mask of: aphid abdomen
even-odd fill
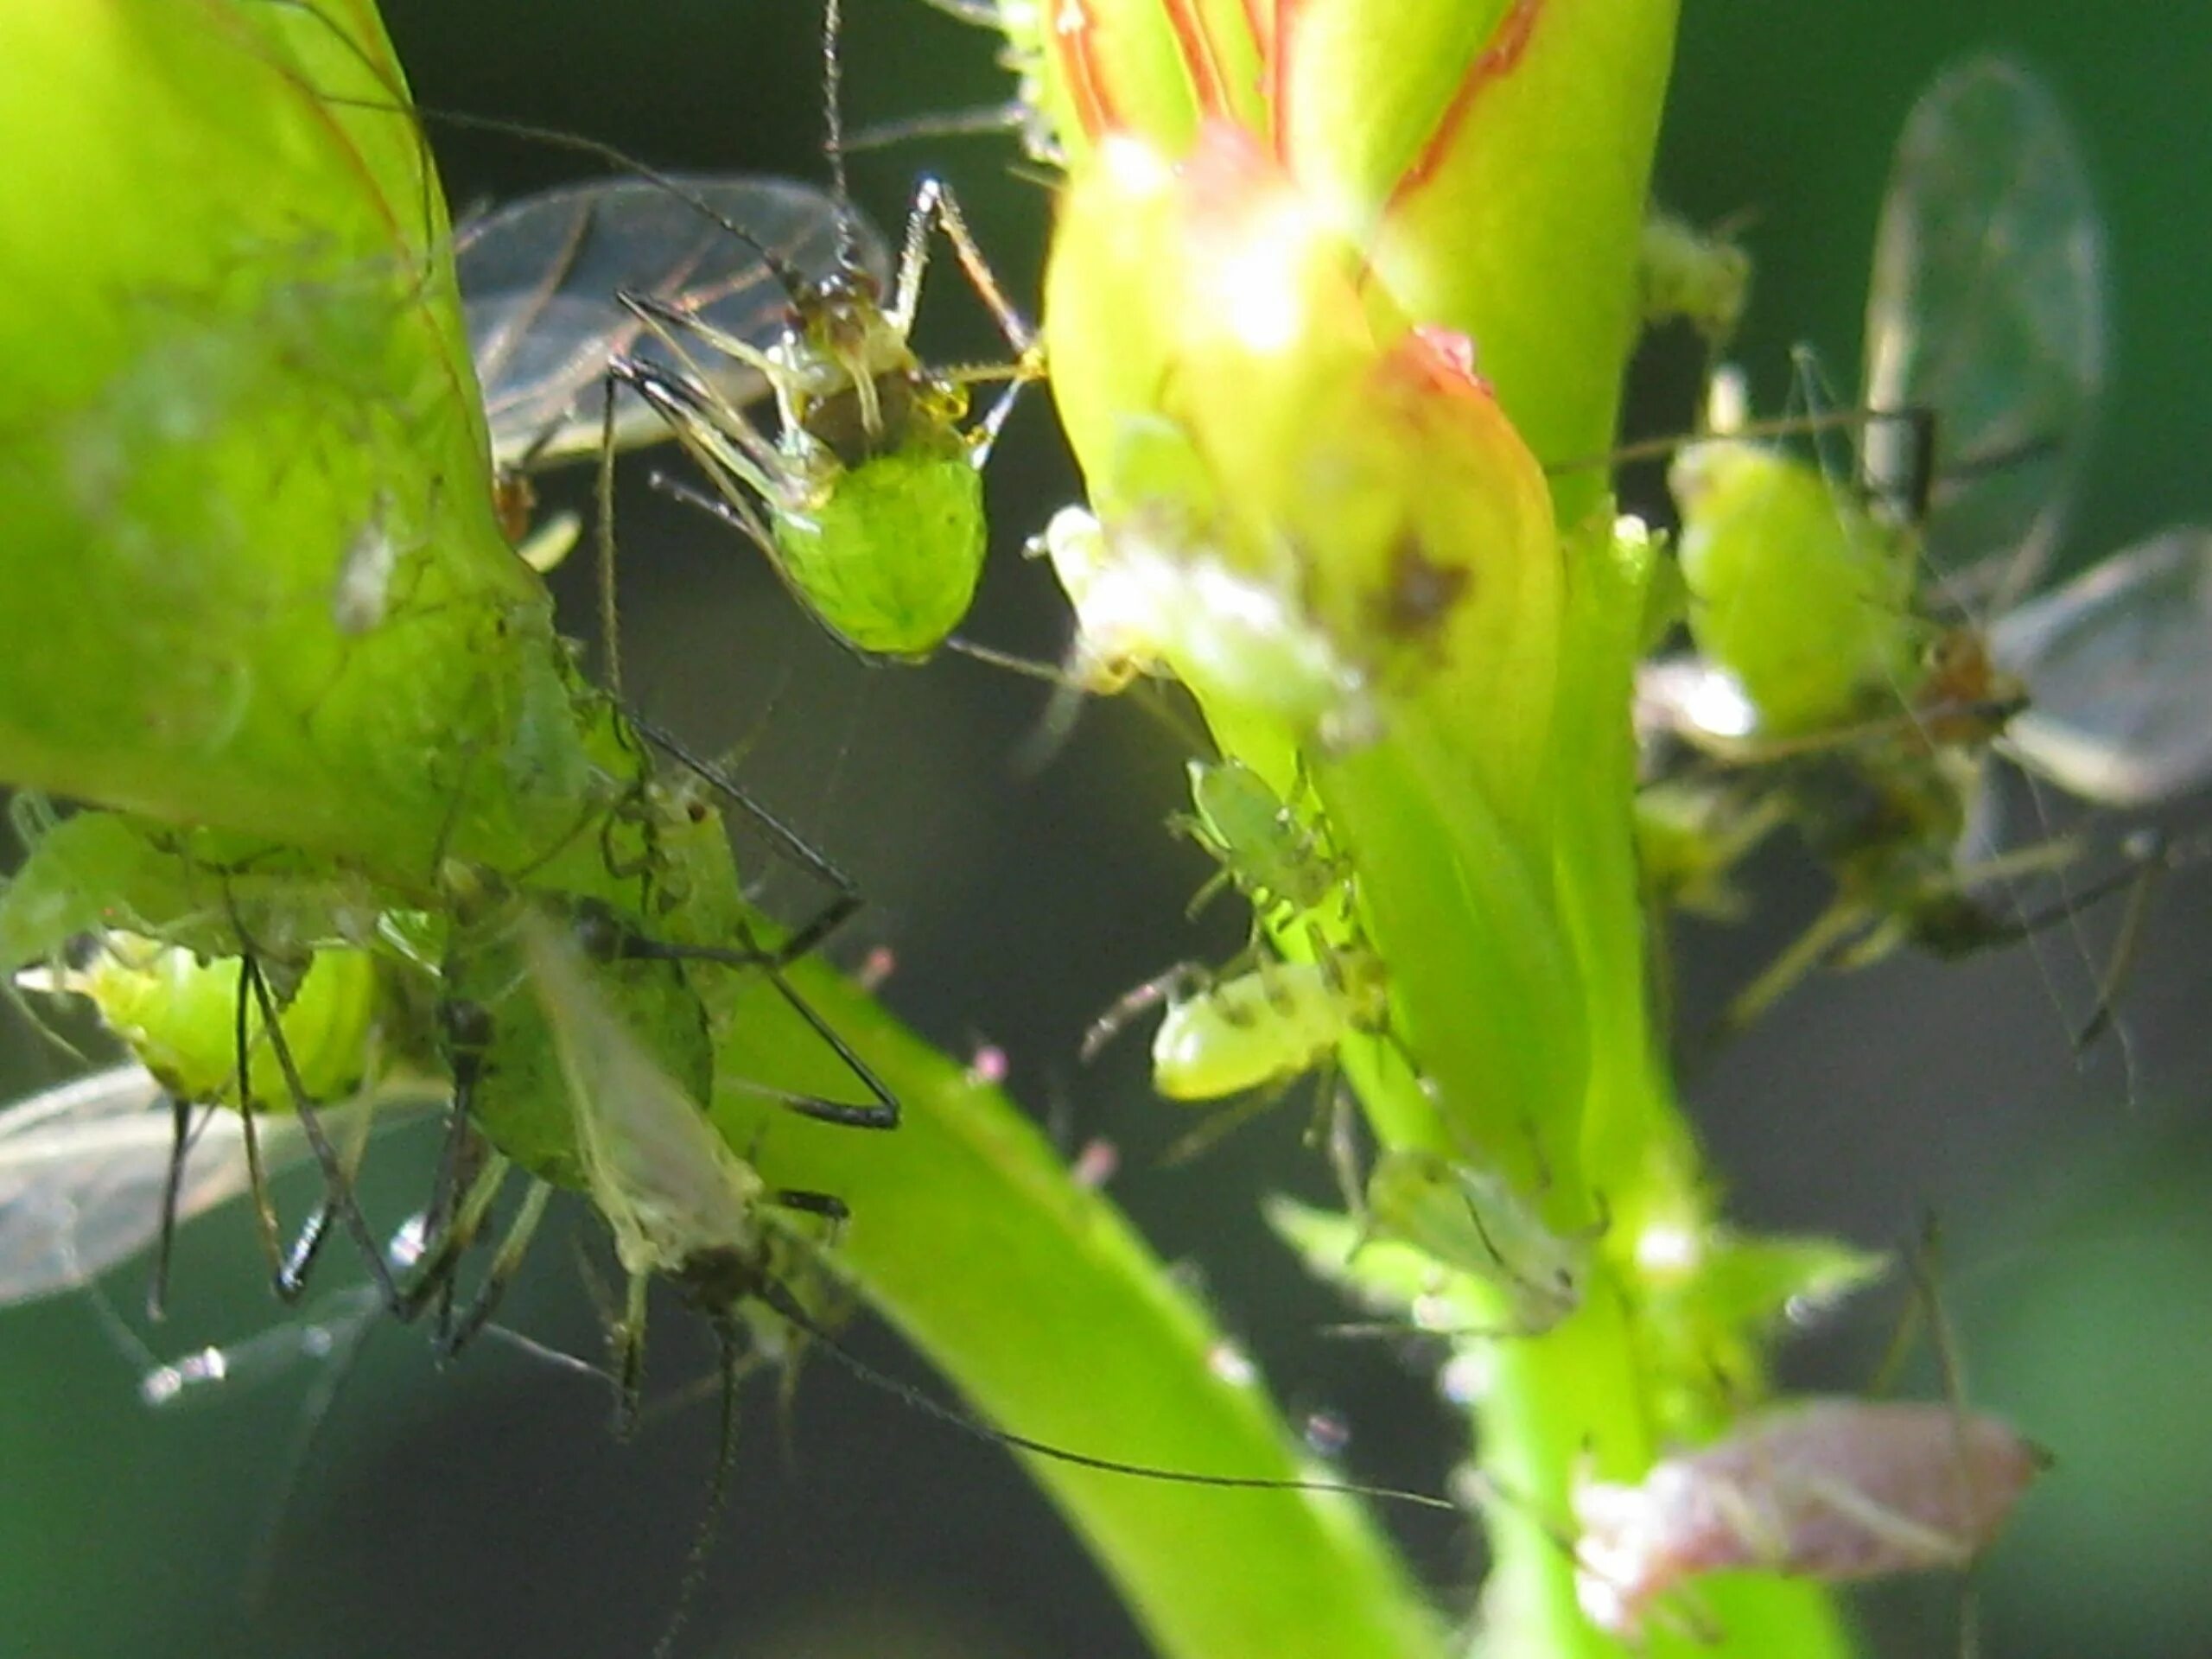
[[[1293,1078],[1319,1065],[1353,1029],[1354,1009],[1343,989],[1322,963],[1279,963],[1220,982],[1171,1005],[1157,1033],[1153,1049],[1154,1089],[1166,1098],[1196,1102],[1210,1101]]]
[[[582,1191],[589,1184],[571,1114],[563,1105],[569,1090],[550,1015],[533,984],[510,917],[458,939],[445,967],[445,999],[441,1009],[442,1040],[457,1084],[466,1084],[467,1108],[492,1145],[530,1173],[555,1185]],[[632,958],[588,965],[594,989],[620,1008],[632,1029],[652,1033],[654,1058],[697,1101],[710,1097],[714,1059],[703,1007],[679,963]]]
[[[804,510],[778,514],[773,525],[780,575],[823,624],[864,653],[891,658],[922,658],[940,645],[967,613],[980,575],[987,543],[982,480],[963,448],[918,442],[836,475]]]
[[[236,1015],[241,988],[238,957],[200,958],[186,950],[118,932],[107,936],[86,967],[64,974],[57,988],[88,995],[111,1029],[173,1096],[194,1103],[238,1106]],[[281,1027],[309,1103],[341,1100],[362,1084],[382,1003],[377,963],[364,950],[331,946],[310,952],[306,967],[279,994]],[[290,1112],[296,1103],[257,1007],[246,1008],[249,1093],[256,1113]]]
[[[1579,1595],[1592,1622],[1618,1635],[1636,1631],[1649,1605],[1689,1579],[1719,1570],[1765,1570],[1834,1582],[1963,1567],[1991,1546],[2019,1497],[2048,1459],[2001,1421],[1938,1404],[1837,1398],[1779,1408],[1700,1452],[1660,1461],[1637,1486],[1593,1484],[1577,1492]]]

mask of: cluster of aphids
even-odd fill
[[[781,1103],[832,1123],[892,1128],[899,1103],[785,977],[852,912],[850,885],[706,767],[671,785],[639,745],[575,844],[524,870],[491,871],[443,860],[404,901],[275,850],[92,814],[45,830],[0,914],[40,988],[91,996],[137,1060],[0,1118],[0,1297],[76,1285],[232,1197],[249,1195],[280,1294],[296,1297],[332,1230],[347,1234],[395,1315],[434,1318],[448,1347],[486,1326],[556,1188],[582,1191],[608,1223],[631,1287],[615,1335],[621,1398],[635,1399],[648,1283],[671,1278],[725,1330],[770,1350],[822,1328],[803,1281],[843,1207],[834,1194],[773,1189],[715,1123],[717,976],[760,976],[846,1066],[852,1098],[787,1094]],[[1953,945],[2018,925],[1967,903],[1988,881],[2074,856],[2071,839],[1962,863],[1959,851],[1988,754],[2000,744],[2085,798],[2133,804],[2180,793],[2212,769],[2196,703],[2203,609],[2159,632],[2205,574],[2203,534],[2174,531],[2047,595],[2009,606],[2039,573],[2077,419],[2102,372],[2102,326],[2093,210],[2066,130],[2039,87],[2008,67],[1979,66],[1938,83],[1906,131],[1875,275],[1863,494],[1722,418],[1675,463],[1692,654],[1651,664],[1643,683],[1653,778],[1643,798],[1648,870],[1660,906],[1724,907],[1731,869],[1773,827],[1793,823],[1837,872],[1837,909],[1745,996],[1749,1014],[1815,963],[1909,938]],[[614,449],[673,436],[709,481],[692,499],[761,550],[810,615],[864,655],[916,661],[946,644],[969,608],[986,548],[980,474],[1017,389],[1045,369],[1037,337],[995,282],[947,191],[918,193],[895,267],[837,187],[646,175],[549,193],[461,228],[455,248],[512,533],[526,538],[529,471],[566,456],[601,456],[600,525],[610,554]],[[1769,1413],[1630,1485],[1586,1488],[1571,1541],[1592,1620],[1629,1632],[1682,1580],[1726,1567],[1764,1567],[1836,1579],[1966,1562],[1986,1544],[2037,1462],[2009,1429],[1948,1408],[1830,1401]],[[1391,1030],[1382,966],[1361,934],[1357,878],[1309,802],[1230,760],[1193,763],[1187,834],[1214,858],[1255,918],[1246,950],[1216,969],[1182,965],[1130,992],[1091,1031],[1088,1050],[1155,1006],[1154,1081],[1172,1099],[1265,1103],[1357,1040],[1416,1071]],[[1527,1198],[1487,1171],[1427,1152],[1391,1151],[1344,1183],[1363,1241],[1411,1251],[1508,1310],[1483,1338],[1538,1337],[1580,1309],[1594,1238],[1548,1230]],[[1123,557],[1102,574],[1093,525],[1071,520],[1049,542],[1084,630],[1069,674],[1092,690],[1185,652],[1195,581]],[[2020,262],[2016,302],[2047,317],[2055,281],[2074,302],[2042,365],[2044,401],[1944,433],[1955,474],[1900,487],[1927,410],[1976,410],[1974,353],[1922,346],[2002,326],[2007,284],[1982,284],[1961,317],[1955,265],[1987,245]],[[754,932],[741,900],[716,897],[721,827],[697,780],[721,790],[837,893],[786,939]],[[373,1126],[407,1105],[445,1109],[445,1151],[421,1216],[393,1244],[377,1236],[353,1196]],[[933,366],[910,343],[931,238],[941,231],[1007,340],[1003,363]],[[1721,338],[1741,305],[1738,267],[1656,238],[1652,308],[1696,312]],[[1966,200],[1940,157],[1997,142],[2034,152],[2002,200]],[[307,1158],[324,1181],[314,1214],[288,1240],[268,1187],[275,1167]],[[333,624],[372,627],[383,613],[374,548],[340,573]],[[1294,627],[1255,658],[1337,694],[1344,681]],[[527,1185],[472,1293],[460,1275],[513,1179]],[[2115,695],[2096,642],[2112,629],[2150,642]],[[88,892],[132,894],[127,927],[67,902]],[[1995,549],[2005,556],[1929,584],[1926,563]],[[2063,242],[2074,263],[2020,242],[2021,223]],[[1124,1472],[1232,1485],[1284,1484],[1128,1468]],[[2006,605],[1987,626],[1967,619],[1967,603]],[[1338,698],[1339,737],[1369,721]]]
[[[671,1278],[731,1336],[745,1326],[771,1351],[818,1323],[803,1291],[814,1249],[844,1216],[834,1194],[772,1189],[709,1116],[730,982],[754,976],[843,1064],[848,1098],[772,1090],[780,1105],[832,1123],[890,1129],[900,1116],[893,1094],[791,987],[784,970],[835,932],[859,901],[840,871],[714,771],[655,739],[686,768],[668,776],[609,690],[580,691],[580,724],[606,730],[605,773],[574,832],[521,868],[488,869],[438,852],[403,893],[286,849],[98,813],[41,826],[6,899],[9,946],[33,992],[89,996],[137,1063],[21,1106],[0,1126],[0,1294],[16,1300],[87,1279],[158,1238],[157,1303],[177,1220],[248,1194],[280,1296],[297,1297],[333,1230],[350,1235],[385,1306],[404,1320],[432,1313],[449,1350],[484,1328],[556,1187],[583,1192],[607,1221],[632,1287],[614,1336],[625,1414],[634,1399],[648,1281]],[[980,473],[1016,388],[1039,373],[1031,329],[1001,295],[950,194],[932,181],[918,193],[896,267],[846,200],[832,99],[831,190],[770,179],[632,175],[549,192],[460,226],[452,241],[489,429],[502,524],[524,557],[542,567],[565,550],[572,528],[533,533],[531,471],[567,458],[599,455],[606,664],[614,679],[611,455],[617,448],[675,438],[713,486],[695,499],[747,534],[822,626],[870,657],[926,657],[967,611],[985,548]],[[372,1126],[426,1103],[444,1106],[448,1128],[434,1190],[395,1243],[378,1238],[354,1196]],[[934,238],[943,233],[1006,334],[1004,363],[925,365],[907,340]],[[768,843],[835,890],[824,909],[787,935],[763,933],[734,889],[719,808],[749,814]],[[388,621],[399,550],[375,524],[344,555],[329,596],[329,625],[351,636]],[[305,1156],[320,1168],[324,1194],[295,1237],[280,1226],[269,1177]],[[527,1184],[474,1294],[458,1294],[461,1269],[517,1178]],[[390,82],[391,119],[419,118]],[[976,385],[1000,389],[989,410],[970,412]]]
[[[1761,842],[1787,825],[1834,878],[1832,904],[1732,1004],[1725,1024],[1740,1027],[1815,967],[1860,965],[1907,942],[1948,956],[2011,942],[2171,862],[2173,850],[2148,837],[2057,831],[2042,809],[2002,822],[1994,755],[2089,804],[2139,810],[2184,796],[2212,778],[2206,707],[2212,538],[2201,525],[2171,528],[2043,593],[2105,374],[2107,331],[2101,226],[2074,133],[2044,86],[2015,63],[1985,58],[1942,75],[1917,103],[1896,149],[1869,285],[1862,408],[1823,408],[1808,363],[1806,409],[1775,421],[1747,422],[1739,378],[1720,371],[1699,439],[1638,446],[1637,454],[1670,454],[1688,650],[1655,657],[1640,674],[1636,706],[1648,780],[1638,805],[1652,909],[1732,919],[1745,904],[1731,877]],[[1719,353],[1743,310],[1747,270],[1735,249],[1697,243],[1669,222],[1647,239],[1651,311],[1693,319]],[[1855,433],[1857,462],[1794,454],[1775,441],[1796,435],[1845,446]],[[2107,1024],[2115,962],[2081,1032],[2090,1037]]]

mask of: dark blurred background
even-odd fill
[[[2203,1528],[2212,1514],[2212,1224],[2197,1197],[2212,1172],[2212,1040],[2202,1017],[2210,879],[2184,872],[2160,887],[2116,1041],[2077,1064],[2069,1039],[2094,976],[2071,938],[1951,966],[1910,957],[1812,985],[1687,1080],[1696,1117],[1745,1222],[1891,1245],[1935,1211],[1974,1402],[2008,1413],[2061,1456],[1982,1576],[1985,1652],[2152,1656],[2212,1650]],[[1296,1415],[1349,1431],[1346,1468],[1361,1478],[1432,1485],[1456,1441],[1426,1382],[1380,1347],[1319,1339],[1332,1308],[1257,1225],[1251,1197],[1273,1187],[1325,1192],[1294,1109],[1274,1114],[1193,1168],[1156,1167],[1185,1122],[1145,1093],[1141,1040],[1084,1071],[1072,1053],[1084,1025],[1124,987],[1183,955],[1225,954],[1242,930],[1226,907],[1195,932],[1180,917],[1203,862],[1160,828],[1180,793],[1179,754],[1131,709],[1098,707],[1049,771],[1024,778],[1011,759],[1044,705],[1042,690],[956,659],[898,674],[859,668],[801,622],[755,554],[663,498],[633,467],[621,479],[625,648],[636,702],[709,747],[754,735],[748,779],[861,878],[872,903],[849,950],[893,946],[893,1005],[947,1047],[1002,1044],[1031,1109],[1122,1153],[1113,1190],[1168,1258],[1191,1264]],[[0,1315],[0,1652],[31,1655],[604,1656],[647,1651],[671,1608],[713,1451],[711,1409],[669,1409],[632,1445],[610,1440],[605,1394],[588,1380],[493,1345],[441,1372],[414,1333],[372,1329],[350,1372],[310,1359],[211,1389],[200,1409],[146,1410],[135,1393],[144,1363],[83,1294]],[[2212,23],[2038,0],[1775,7],[1707,0],[1686,21],[1659,175],[1662,199],[1706,221],[1748,210],[1759,281],[1739,357],[1769,409],[1787,392],[1789,346],[1808,340],[1848,386],[1887,149],[1916,90],[1955,54],[2001,45],[2048,76],[2080,124],[2109,221],[2120,354],[2069,553],[2077,561],[2212,505],[2203,394],[2212,367],[2201,282],[2212,213]],[[749,1399],[740,1482],[682,1653],[761,1656],[1141,1655],[1143,1643],[1080,1550],[1004,1456],[953,1439],[817,1367],[782,1431],[772,1397]],[[389,0],[389,26],[424,104],[582,132],[668,166],[823,177],[815,7],[806,0]],[[909,0],[854,0],[845,59],[853,122],[983,105],[1006,95],[990,40]],[[970,634],[1040,658],[1059,652],[1065,623],[1047,575],[1014,554],[1076,487],[1040,397],[1019,414],[989,476],[999,549]],[[925,168],[953,178],[1013,292],[1033,306],[1048,200],[1003,140],[955,137],[855,158],[858,199],[887,226]],[[189,1230],[166,1325],[140,1321],[141,1268],[115,1274],[104,1292],[162,1357],[251,1337],[276,1323],[243,1211]],[[1681,938],[1686,1004],[1707,1015],[1819,901],[1808,873],[1783,857],[1760,866],[1761,927]],[[454,202],[497,200],[586,173],[572,156],[474,134],[437,140]],[[544,1342],[596,1357],[595,1313],[575,1254],[559,1236],[538,1250],[507,1319]],[[1942,1656],[1956,1644],[1953,1590],[1937,1583],[1868,1598],[1869,1651]],[[1888,1335],[1890,1312],[1870,1303],[1791,1355],[1800,1383],[1863,1386]],[[1690,409],[1696,353],[1678,341],[1649,352],[1634,420],[1667,430]],[[1400,1530],[1447,1606],[1465,1606],[1478,1565],[1467,1537],[1423,1521]],[[991,337],[946,268],[922,332],[931,355],[982,354]],[[709,1347],[672,1310],[657,1325],[652,1380],[663,1396],[710,1371]],[[2,1033],[10,1095],[58,1076],[58,1062],[17,1025]],[[383,1214],[402,1213],[434,1149],[424,1136],[371,1196]],[[577,631],[591,613],[581,569],[561,582]]]

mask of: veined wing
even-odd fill
[[[2014,757],[2083,798],[2116,805],[2146,807],[2212,783],[2212,528],[2190,524],[2109,556],[2072,581],[2014,608],[1993,625],[1991,645],[1999,664],[2026,683],[2031,706],[2009,723],[2004,743]]]
[[[500,465],[588,454],[600,443],[606,364],[620,351],[673,371],[680,367],[616,296],[629,290],[695,310],[716,328],[766,347],[783,332],[790,303],[786,278],[816,279],[837,268],[842,216],[861,264],[881,280],[888,260],[878,233],[821,189],[772,177],[676,175],[670,184],[630,176],[556,188],[503,207],[463,227],[456,236],[456,261],[474,358],[486,400],[495,460]],[[616,443],[639,446],[666,435],[666,426],[630,391],[616,397]],[[740,404],[766,389],[745,365],[709,354],[703,363],[722,395]]]
[[[90,1075],[31,1097],[0,1112],[0,1307],[77,1288],[152,1244],[160,1231],[162,1192],[170,1165],[174,1129],[168,1096],[143,1067],[126,1065]],[[242,1123],[236,1112],[195,1110],[192,1143],[179,1186],[175,1214],[181,1223],[217,1208],[245,1192],[249,1182]],[[306,1160],[312,1151],[296,1118],[278,1115],[258,1120],[264,1167],[274,1173]],[[323,1110],[321,1122],[342,1145],[375,1102],[365,1100]],[[421,1100],[433,1097],[426,1086],[404,1092]]]
[[[2107,368],[2107,262],[2102,225],[2072,128],[2045,86],[2018,63],[1991,56],[1972,60],[1942,75],[1916,101],[1896,150],[1876,243],[1866,318],[1866,400],[1878,410],[1923,407],[1936,412],[1941,464],[1926,533],[1930,554],[1965,594],[1999,607],[2031,588],[2048,563]],[[1885,422],[1868,432],[1866,478],[1877,493],[1895,499],[1912,467],[1910,429]]]

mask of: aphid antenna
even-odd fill
[[[1910,479],[1893,484],[1886,480],[1868,480],[1869,493],[1891,502],[1902,501],[1916,523],[1925,517],[1936,484],[1935,464],[1937,412],[1923,405],[1895,410],[1861,408],[1826,409],[1745,421],[1725,431],[1672,434],[1633,441],[1604,452],[1545,464],[1548,477],[1615,467],[1637,462],[1664,460],[1683,449],[1717,442],[1810,436],[1895,423],[1907,427],[1912,434],[1914,463]]]
[[[976,137],[1000,137],[1021,133],[1028,120],[1027,111],[1016,100],[956,111],[930,111],[872,123],[847,135],[843,143],[848,154],[872,151],[924,139]]]
[[[1269,1113],[1287,1098],[1301,1078],[1292,1076],[1250,1090],[1210,1113],[1160,1153],[1157,1162],[1161,1168],[1180,1168],[1200,1159],[1240,1129]],[[1313,1073],[1316,1090],[1332,1090],[1338,1071],[1332,1059]],[[1325,1094],[1316,1098],[1316,1115],[1326,1112]],[[1310,1147],[1319,1137],[1310,1126],[1304,1137]]]
[[[687,1554],[674,1605],[652,1652],[652,1659],[670,1659],[704,1583],[715,1540],[726,1516],[734,1478],[737,1446],[737,1401],[741,1381],[762,1361],[759,1354],[740,1351],[732,1320],[726,1316],[712,1321],[720,1353],[716,1373],[718,1404],[716,1452],[705,1501]]]
[[[788,963],[816,950],[859,912],[865,899],[855,880],[755,798],[719,766],[696,753],[664,728],[632,710],[625,710],[625,719],[639,734],[740,810],[793,866],[814,876],[835,894],[817,915],[789,935],[780,950]]]
[[[807,1310],[787,1288],[772,1280],[765,1280],[756,1289],[761,1300],[855,1379],[944,1427],[972,1438],[1070,1465],[1158,1483],[1218,1489],[1310,1492],[1355,1497],[1456,1514],[1459,1507],[1447,1497],[1406,1490],[1321,1479],[1241,1476],[1174,1470],[1085,1453],[992,1426],[864,1360]]]
[[[842,105],[842,0],[823,0],[822,51],[824,109],[824,155],[830,175],[832,198],[837,214],[839,267],[849,274],[861,270],[858,235],[853,219]]]

